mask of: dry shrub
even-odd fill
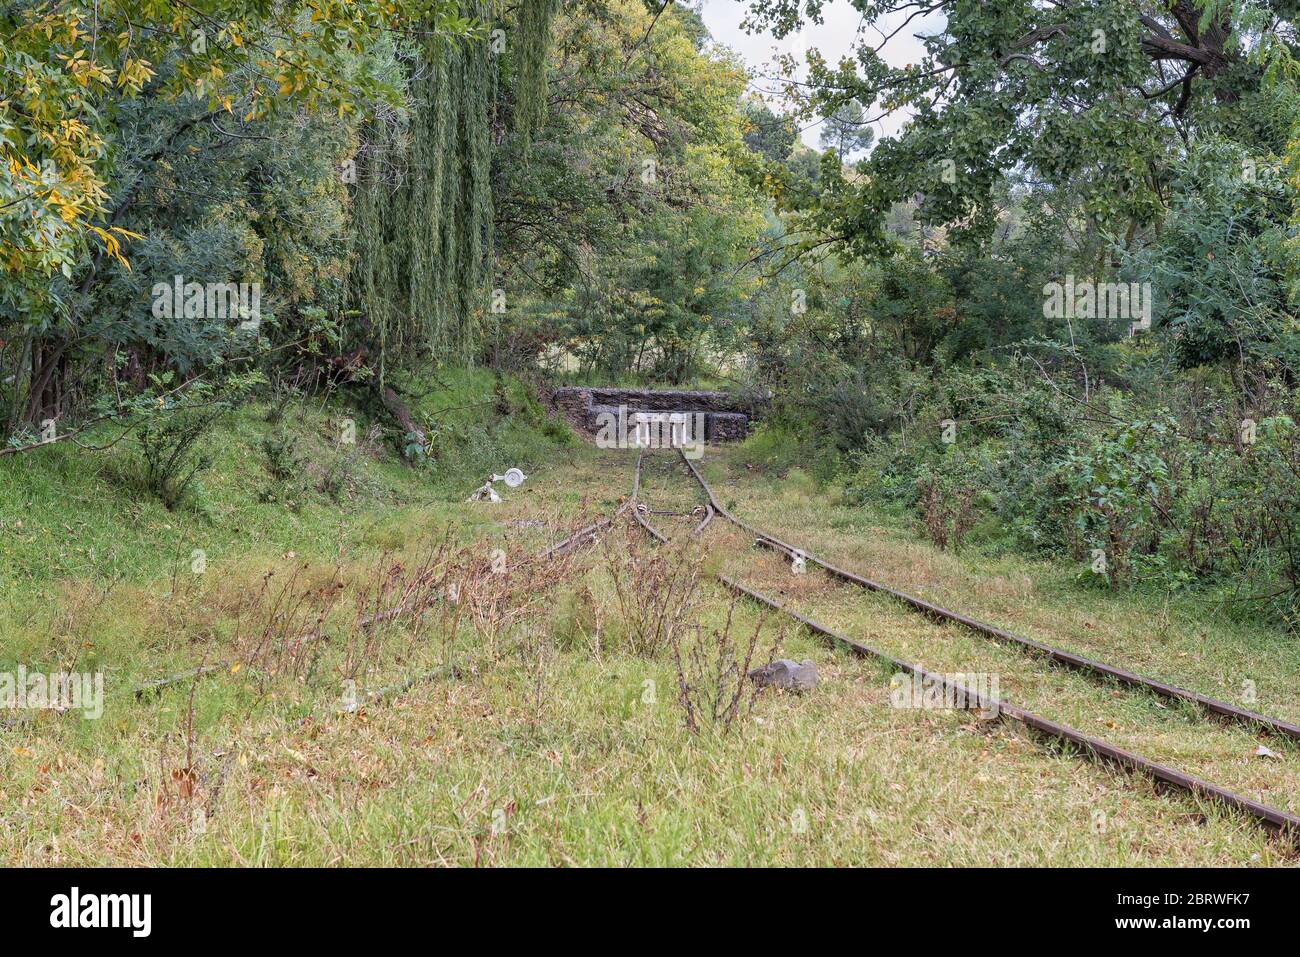
[[[548,560],[479,543],[452,550],[449,533],[413,560],[386,552],[351,579],[361,578],[353,590],[355,607],[350,624],[341,624],[336,613],[345,593],[344,569],[337,565],[325,571],[315,571],[307,564],[297,564],[286,572],[268,571],[262,576],[260,586],[241,602],[236,633],[236,659],[267,681],[278,676],[310,681],[331,644],[329,630],[343,637],[332,645],[338,652],[337,671],[341,678],[354,680],[380,666],[385,650],[401,654],[424,644],[431,634],[441,639],[443,664],[451,663],[451,644],[467,622],[481,642],[494,648],[497,637],[520,624],[544,616],[555,603],[555,588],[569,576],[575,561],[572,552]]]
[[[180,736],[183,744],[183,759],[170,758],[170,735],[165,737],[163,747],[159,754],[159,780],[155,793],[153,825],[164,835],[171,835],[180,824],[187,824],[194,830],[196,823],[206,822],[207,798],[206,792],[207,776],[196,763],[195,742],[195,696],[200,673],[191,678]]]
[[[974,505],[977,489],[971,487],[945,488],[939,477],[931,476],[921,482],[919,505],[922,521],[929,538],[939,549],[959,551],[966,535],[974,525],[976,516]]]
[[[431,611],[437,611],[438,630],[443,636],[444,658],[447,651],[447,643],[458,627],[460,609],[456,604],[443,602],[452,582],[456,580],[457,569],[449,547],[449,535],[430,547],[422,557],[408,564],[386,552],[371,571],[370,578],[357,594],[355,617],[345,642],[341,674],[346,679],[355,679],[378,664],[385,637],[399,626],[404,629],[407,648],[421,644],[428,629]]]
[[[649,545],[640,535],[624,529],[621,535],[609,534],[601,539],[606,567],[612,579],[628,651],[639,657],[655,657],[664,646],[672,644],[677,633],[690,617],[697,603],[701,576],[702,556],[692,542]]]
[[[737,641],[733,636],[733,618],[738,598],[732,598],[723,628],[705,631],[698,622],[687,628],[674,630],[670,638],[678,685],[678,701],[683,709],[688,730],[694,734],[706,729],[728,732],[741,714],[749,715],[760,688],[748,679],[767,614],[760,615],[751,634]],[[768,661],[777,659],[784,640],[783,625],[769,653]]]
[[[343,599],[345,588],[342,568],[336,565],[326,574],[312,571],[308,564],[298,564],[284,576],[268,570],[254,599],[241,611],[237,644],[237,659],[266,678],[281,676],[310,679],[328,647],[327,623]],[[363,573],[367,576],[356,590],[354,618],[349,626],[339,626],[344,633],[339,670],[344,678],[354,678],[375,666],[386,635],[401,621],[408,646],[420,641],[426,628],[425,612],[439,600],[453,571],[446,540],[432,545],[426,554],[414,561],[404,561],[386,552]]]
[[[547,618],[556,601],[555,593],[558,586],[568,580],[576,564],[576,551],[569,551],[546,558],[520,551],[508,552],[504,549],[479,545],[462,551],[450,593],[463,607],[463,617],[473,628],[480,641],[494,649],[497,638],[526,622]]]
[[[313,581],[310,575],[310,565],[296,564],[289,574],[278,578],[275,570],[268,570],[263,576],[260,590],[247,615],[240,618],[237,659],[268,678],[280,675],[303,676],[319,654],[318,644],[325,621],[338,602],[344,586],[337,565],[325,581]]]

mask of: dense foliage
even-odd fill
[[[1091,0],[1085,3],[851,0],[868,23],[844,62],[787,58],[783,102],[754,94],[748,67],[711,37],[698,10],[657,0],[407,0],[396,2],[102,0],[93,6],[20,0],[0,8],[0,418],[10,456],[107,421],[136,434],[146,486],[178,508],[203,464],[202,427],[246,395],[331,397],[386,420],[389,443],[415,467],[457,462],[457,439],[419,406],[420,383],[466,365],[587,381],[724,382],[768,403],[750,454],[779,469],[798,464],[867,506],[898,510],[942,548],[1007,548],[1073,563],[1082,582],[1106,588],[1205,589],[1242,613],[1300,625],[1300,329],[1300,49],[1292,0]],[[784,40],[824,13],[824,0],[748,0],[749,24]],[[900,65],[888,37],[912,29],[924,57]],[[541,414],[499,390],[484,399],[508,415]],[[273,472],[294,473],[294,451],[282,441],[267,452]]]
[[[890,4],[854,3],[869,19],[885,14],[943,17],[926,32],[926,60],[898,68],[866,40],[838,66],[809,56],[810,82],[791,85],[806,112],[832,116],[856,101],[912,110],[913,119],[862,159],[823,167],[819,189],[792,188],[789,172],[776,171],[773,199],[787,214],[790,242],[815,251],[830,237],[840,256],[785,274],[755,327],[756,375],[777,394],[767,430],[754,449],[774,463],[809,463],[824,480],[842,479],[854,500],[902,508],[941,547],[1013,548],[1073,562],[1081,582],[1107,587],[1204,588],[1238,611],[1299,627],[1296,396],[1299,167],[1294,163],[1298,117],[1296,7],[1287,3]],[[784,35],[820,14],[821,4],[758,0],[752,18]],[[782,308],[792,291],[809,304],[806,313]]]

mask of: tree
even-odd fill
[[[727,52],[710,46],[697,15],[673,5],[648,11],[640,0],[588,0],[566,6],[555,22],[547,118],[527,144],[501,130],[493,168],[497,246],[494,285],[506,291],[509,308],[497,340],[500,352],[531,349],[530,359],[547,343],[576,353],[585,369],[618,375],[634,370],[678,380],[692,372],[711,333],[733,309],[744,285],[740,269],[762,227],[760,198],[736,169],[745,155],[744,72]],[[512,79],[507,78],[503,98],[508,107],[515,97]],[[762,118],[778,143],[782,124]]]
[[[881,226],[890,207],[920,193],[919,215],[928,223],[951,225],[973,236],[986,236],[995,225],[994,189],[1005,171],[1023,167],[1055,190],[1088,183],[1082,213],[1099,227],[1131,238],[1158,221],[1167,206],[1170,165],[1191,128],[1214,125],[1261,157],[1280,153],[1292,120],[1277,108],[1278,93],[1262,83],[1262,63],[1246,54],[1273,35],[1294,46],[1297,5],[1291,0],[1222,2],[1104,0],[1069,4],[1024,0],[988,4],[949,0],[864,0],[854,4],[866,21],[897,23],[896,34],[924,15],[943,19],[940,28],[917,32],[926,52],[919,62],[893,67],[884,56],[885,44],[864,35],[849,58],[834,66],[810,51],[808,84],[789,87],[806,112],[830,115],[851,101],[912,116],[898,134],[879,142],[855,181],[824,189],[810,215],[824,233],[840,234],[855,252],[880,251],[888,246]],[[806,18],[819,20],[824,0],[756,0],[750,23],[784,37]]]
[[[869,149],[874,139],[874,132],[866,122],[862,106],[856,99],[838,105],[833,112],[826,117],[820,138],[823,148],[833,149],[842,164],[846,156]]]
[[[1294,264],[1287,248],[1287,219],[1300,193],[1277,169],[1264,168],[1244,179],[1240,172],[1250,158],[1238,145],[1207,136],[1197,141],[1178,168],[1172,207],[1160,233],[1148,247],[1131,258],[1135,273],[1161,291],[1165,306],[1157,322],[1170,336],[1170,351],[1184,367],[1238,361],[1262,368],[1300,368],[1300,342],[1292,332],[1293,312],[1288,301],[1287,272]]]
[[[747,125],[744,135],[745,146],[771,163],[784,163],[790,158],[797,138],[797,131],[790,117],[777,114],[762,100],[748,96],[741,104],[741,111]]]
[[[39,294],[40,280],[59,270],[67,275],[84,252],[121,259],[125,236],[113,217],[134,197],[129,182],[116,191],[109,180],[115,115],[121,103],[136,97],[167,100],[196,96],[206,100],[209,115],[188,122],[211,122],[222,116],[243,124],[291,106],[355,113],[359,104],[393,97],[376,76],[347,69],[371,39],[389,30],[403,31],[417,9],[434,32],[463,36],[471,29],[454,0],[365,1],[352,3],[299,0],[271,5],[263,0],[197,0],[183,5],[147,0],[106,0],[83,7],[19,0],[0,9],[0,219],[0,263],[6,280],[0,287],[0,307],[40,313],[49,305]]]
[[[0,231],[0,359],[10,374],[0,392],[11,408],[10,428],[65,416],[78,378],[89,369],[72,360],[114,347],[116,340],[99,336],[105,328],[142,332],[148,299],[131,301],[131,316],[100,309],[129,287],[128,241],[150,242],[137,224],[165,220],[164,209],[194,209],[180,198],[200,182],[175,179],[175,170],[223,166],[214,183],[222,187],[255,188],[260,173],[223,160],[246,144],[293,132],[283,121],[315,116],[359,117],[363,104],[394,103],[402,91],[372,65],[370,54],[377,41],[421,21],[429,35],[468,37],[475,31],[455,0],[364,0],[352,3],[308,0],[271,4],[261,0],[201,0],[181,5],[150,0],[106,0],[83,7],[20,0],[0,10]],[[153,332],[154,345],[173,357],[192,346],[199,355],[207,330],[181,324]],[[237,250],[233,237],[256,218],[246,209],[233,232],[210,231],[224,238],[211,252]],[[162,266],[171,253],[154,237],[152,262]],[[211,218],[189,222],[192,236],[212,226]],[[227,271],[242,260],[237,254],[226,264]]]

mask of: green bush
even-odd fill
[[[1281,383],[1256,389],[1257,421],[1246,422],[1234,383],[1192,372],[1157,378],[1159,389],[1124,393],[1103,388],[1086,404],[1068,401],[1025,368],[1009,363],[1000,367],[954,373],[935,385],[910,422],[888,436],[867,440],[844,481],[847,501],[898,506],[910,510],[931,542],[955,550],[969,540],[980,546],[1009,545],[1077,563],[1080,583],[1104,587],[1203,588],[1243,616],[1260,616],[1300,631],[1300,404]],[[954,421],[945,444],[942,422]]]
[[[148,420],[135,431],[134,438],[143,462],[143,483],[146,489],[157,496],[166,508],[173,509],[179,505],[199,474],[211,467],[212,457],[201,449],[201,441],[226,409],[225,404],[215,403],[209,407],[166,411]]]

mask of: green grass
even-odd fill
[[[534,580],[491,615],[477,598],[378,629],[372,647],[355,625],[358,604],[385,574],[410,575],[437,542],[450,541],[448,567],[484,562],[500,547],[519,577],[523,558],[595,515],[611,513],[631,485],[633,455],[574,444],[510,383],[503,423],[490,376],[452,372],[425,396],[408,384],[414,410],[438,423],[433,466],[413,469],[373,442],[358,446],[351,490],[335,499],[310,487],[293,506],[265,500],[264,408],[244,408],[211,439],[218,462],[187,507],[168,513],[131,484],[128,446],[103,455],[59,446],[0,463],[1,670],[19,663],[106,672],[106,712],[98,722],[44,712],[0,731],[0,860],[12,864],[240,865],[389,864],[1163,865],[1281,863],[1291,852],[1251,822],[1086,761],[1008,725],[985,726],[966,714],[890,708],[887,671],[787,630],[782,655],[817,660],[823,683],[809,696],[764,694],[730,732],[687,733],[678,703],[672,655],[632,656],[611,581],[630,545],[615,532]],[[948,556],[916,541],[903,526],[842,503],[810,481],[777,482],[733,448],[705,460],[720,496],[745,516],[834,559],[1017,630],[1227,698],[1247,670],[1257,683],[1259,710],[1297,718],[1296,655],[1277,635],[1145,598],[1079,590],[1066,570],[1010,557]],[[1044,665],[813,573],[802,576],[715,520],[703,562],[786,596],[828,623],[938,670],[998,671],[1008,699],[1295,810],[1296,749],[1269,740],[1280,760],[1253,757],[1254,735]],[[271,642],[276,654],[251,655],[256,629],[273,618],[274,590],[296,573],[302,586],[344,583],[325,609],[318,657],[295,673],[290,642]],[[682,472],[653,463],[644,490],[655,507],[687,512],[700,498]],[[353,712],[341,707],[344,676],[355,671],[360,694],[454,663],[459,670]],[[345,411],[326,408],[293,418],[315,467],[335,454],[330,423]],[[500,506],[464,504],[484,474],[513,464],[530,475]],[[129,692],[137,683],[207,661],[239,664],[139,701]],[[689,617],[707,632],[723,627],[731,602],[712,585]],[[733,626],[739,634],[757,626],[757,609],[736,604]],[[189,573],[193,547],[209,552],[206,574]],[[691,527],[693,520],[661,516],[665,531]],[[777,638],[777,620],[767,620],[761,648]]]
[[[265,467],[261,441],[271,431],[265,404],[246,405],[231,416],[204,445],[215,460],[181,508],[171,511],[136,487],[137,457],[128,438],[106,453],[90,454],[66,443],[0,461],[0,520],[3,524],[5,561],[0,566],[0,598],[7,604],[50,600],[55,583],[69,579],[147,582],[189,566],[193,549],[205,550],[210,572],[257,555],[278,555],[290,550],[316,558],[332,554],[343,544],[391,541],[403,525],[401,510],[444,507],[465,498],[467,480],[479,485],[487,471],[517,465],[527,470],[572,440],[562,425],[551,424],[516,382],[509,389],[516,406],[494,422],[491,376],[479,372],[446,372],[447,388],[435,389],[412,405],[417,418],[447,407],[454,411],[435,418],[440,427],[434,459],[425,469],[411,469],[368,433],[374,423],[348,408],[291,407],[279,427],[292,434],[318,469],[342,460],[351,479],[335,498],[311,489],[291,503],[262,500],[262,493],[275,486]],[[343,417],[356,419],[357,443],[349,447],[337,441]]]

